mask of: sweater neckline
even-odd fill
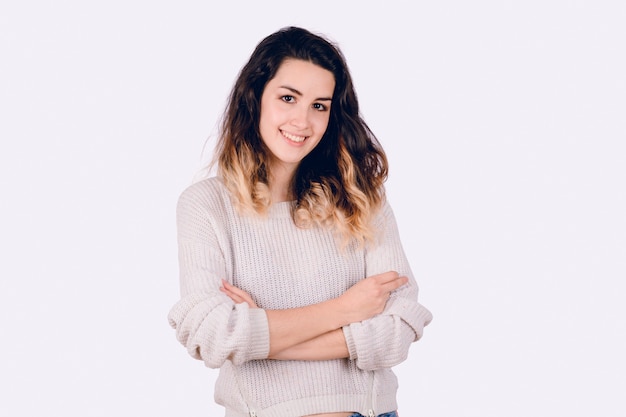
[[[272,203],[268,209],[268,217],[273,218],[291,218],[291,208],[294,202],[292,201],[285,201],[283,202]]]

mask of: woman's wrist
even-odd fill
[[[327,360],[349,358],[349,353],[342,329],[338,329],[324,334],[271,355],[268,359],[281,360]]]

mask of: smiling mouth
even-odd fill
[[[301,143],[308,137],[304,136],[299,136],[291,134],[281,130],[282,135],[288,139],[293,142],[300,143]]]

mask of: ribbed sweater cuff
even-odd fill
[[[250,322],[250,340],[251,340],[248,360],[254,360],[267,359],[270,349],[269,326],[267,316],[265,310],[258,308],[251,308],[249,312]]]
[[[415,340],[419,340],[423,334],[424,327],[430,323],[432,319],[432,315],[430,311],[420,304],[404,299],[400,298],[394,301],[394,302],[389,310],[388,314],[394,314],[400,317],[412,328],[415,333]]]
[[[357,351],[353,335],[352,336],[352,331],[349,325],[342,328],[349,353],[349,359],[352,360],[356,360],[357,358]]]

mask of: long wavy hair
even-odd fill
[[[268,36],[258,44],[247,63],[241,70],[231,92],[221,123],[214,161],[217,165],[217,171],[242,211],[264,214],[271,204],[269,189],[270,152],[261,139],[259,128],[261,97],[267,82],[274,77],[282,63],[287,59],[308,61],[329,71],[334,75],[335,83],[328,126],[320,142],[299,164],[291,184],[291,193],[294,198],[292,213],[295,224],[301,227],[321,226],[333,228],[345,243],[355,239],[360,243],[372,242],[375,236],[373,217],[383,203],[385,197],[383,184],[388,175],[388,164],[386,156],[375,136],[361,117],[357,97],[345,59],[339,48],[324,38],[299,27],[286,27]]]

